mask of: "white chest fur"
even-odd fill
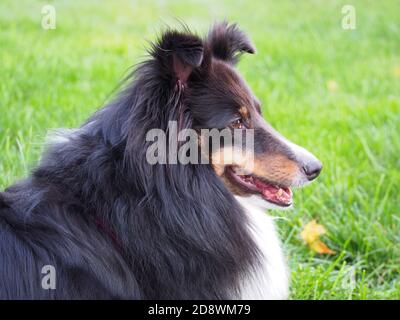
[[[289,275],[285,259],[274,223],[273,218],[265,213],[265,208],[262,203],[266,203],[255,195],[251,197],[235,197],[243,207],[249,218],[250,224],[250,231],[254,241],[262,255],[260,265],[256,266],[242,277],[240,285],[240,295],[236,298],[243,299],[288,299]]]

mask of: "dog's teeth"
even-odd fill
[[[277,193],[278,198],[279,197],[282,196],[283,192],[283,189],[281,188],[280,187]]]

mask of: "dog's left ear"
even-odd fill
[[[211,49],[213,56],[219,59],[227,62],[232,64],[236,64],[240,55],[244,52],[254,54],[256,50],[249,37],[234,24],[229,25],[226,21],[221,23],[218,23],[213,26],[210,31],[207,38],[207,42]]]
[[[199,37],[189,33],[183,33],[176,31],[167,31],[162,36],[159,42],[153,46],[153,50],[152,55],[157,58],[172,77],[179,85],[186,85],[188,79],[193,70],[201,65],[203,58],[203,53],[204,49],[203,42]]]

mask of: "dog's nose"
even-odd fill
[[[322,169],[322,163],[319,161],[315,159],[315,160],[309,162],[303,166],[303,170],[306,175],[308,180],[310,181],[315,179],[320,173]]]

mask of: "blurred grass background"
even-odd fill
[[[293,211],[275,212],[292,272],[291,299],[400,299],[400,202],[399,195],[400,167],[400,4],[398,0],[372,1],[227,1],[165,1],[23,1],[2,0],[0,4],[0,184],[1,190],[29,173],[39,157],[47,129],[78,126],[110,97],[111,93],[130,67],[143,59],[148,40],[153,40],[166,25],[177,26],[181,20],[200,33],[205,33],[212,22],[224,19],[236,22],[250,34],[258,50],[257,56],[243,56],[239,69],[263,104],[263,114],[269,122],[290,139],[312,151],[324,162],[324,170],[317,182],[295,194],[296,207]],[[314,253],[301,241],[300,233],[304,225],[313,218],[326,227],[328,234],[322,239],[338,254],[324,257]],[[56,30],[43,30],[41,26],[41,7],[46,4],[55,5],[57,22]],[[355,30],[343,30],[341,26],[341,7],[349,3],[356,8],[357,22]]]

